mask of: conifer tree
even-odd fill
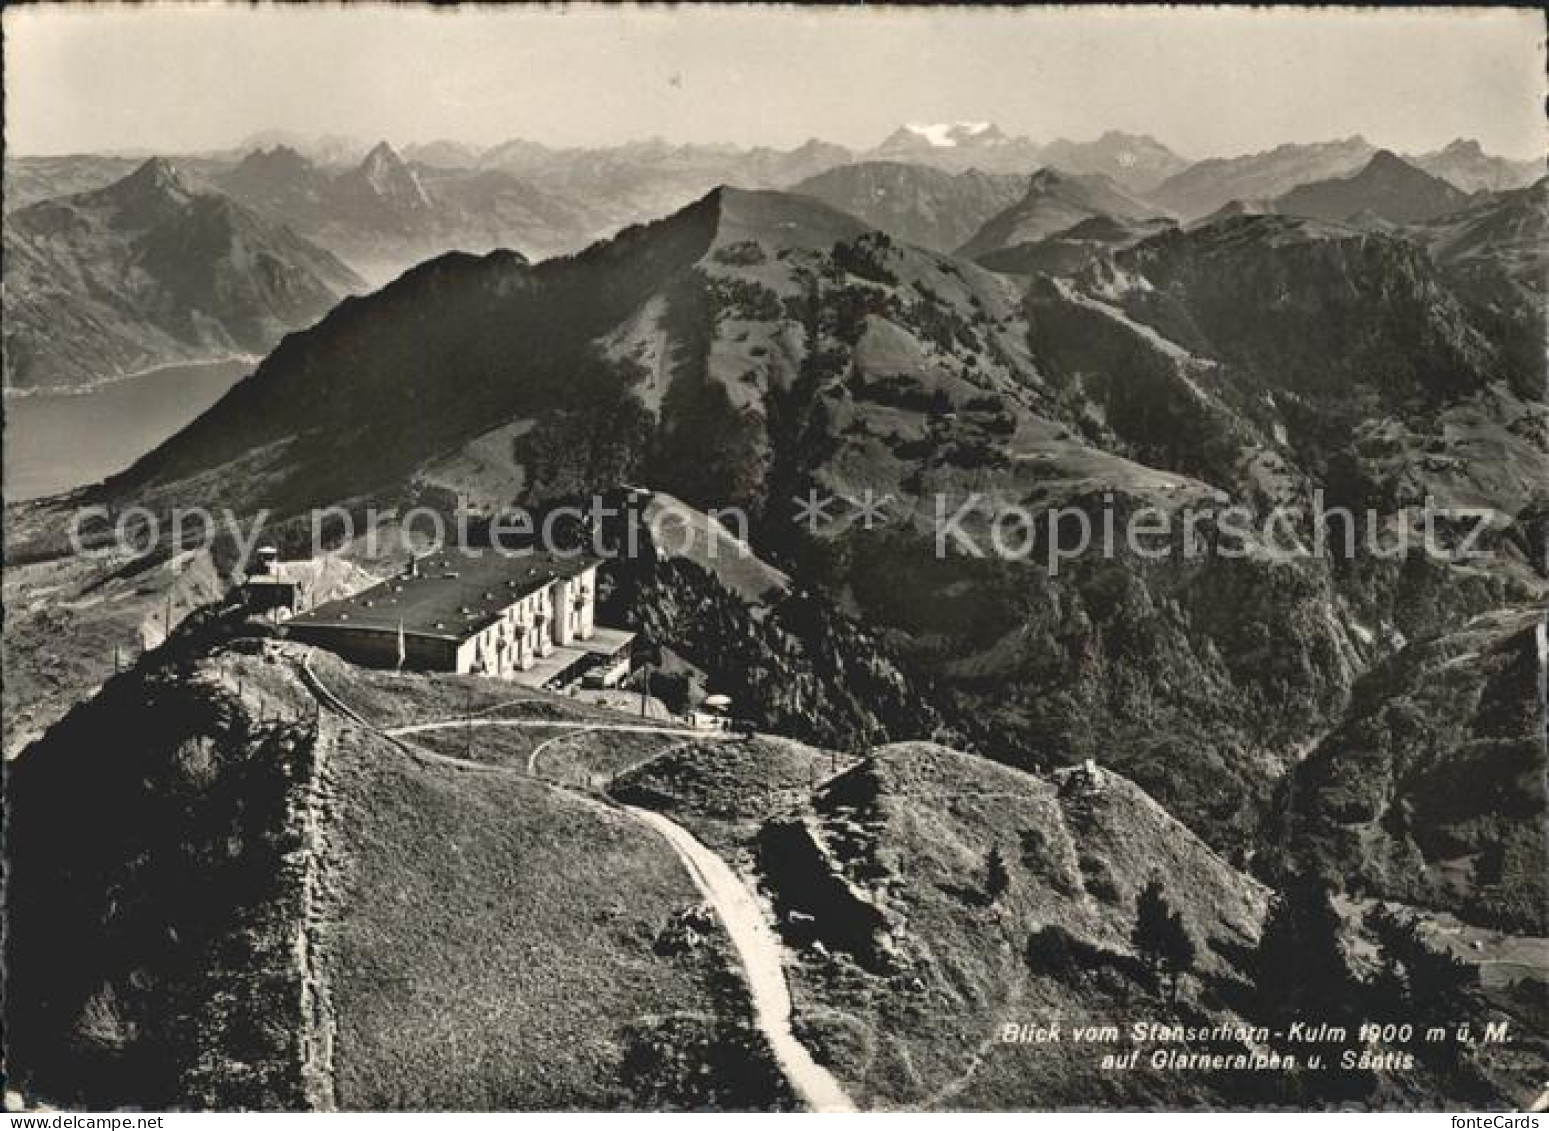
[[[986,856],[985,869],[985,890],[990,902],[995,904],[1010,888],[1010,873],[1003,855],[998,847],[992,847]]]
[[[1171,998],[1176,999],[1180,976],[1193,969],[1197,959],[1197,947],[1180,914],[1170,906],[1160,880],[1154,876],[1137,898],[1137,915],[1131,938],[1134,947],[1159,988],[1166,987]]]

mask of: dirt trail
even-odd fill
[[[464,717],[437,721],[386,728],[381,733],[396,737],[453,729],[470,728],[581,729],[625,733],[680,735],[686,737],[700,737],[710,741],[735,737],[722,732],[710,731],[698,732],[682,726],[600,723],[590,720],[520,719],[516,720]]]
[[[711,742],[732,740],[736,736],[714,731],[695,731],[684,728],[644,724],[618,724],[589,721],[492,719],[471,716],[459,719],[452,719],[388,728],[380,732],[387,736],[397,738],[439,731],[488,727],[522,729],[553,729],[565,732],[540,742],[530,753],[526,765],[526,773],[537,775],[539,754],[556,742],[590,733],[615,733],[682,736],[686,740]]]
[[[547,781],[550,787],[627,816],[658,833],[679,858],[689,876],[724,925],[740,963],[752,1003],[754,1024],[764,1035],[777,1062],[796,1096],[810,1109],[820,1112],[855,1112],[858,1108],[832,1074],[816,1062],[791,1029],[792,1004],[784,971],[784,950],[752,891],[725,862],[682,827],[658,812],[621,804]],[[468,726],[565,727],[552,721],[461,719],[383,729],[373,725],[326,687],[305,661],[300,666],[305,682],[327,706],[362,726],[390,739],[418,758],[466,770],[520,775],[532,781],[530,765],[526,771],[443,755],[405,742],[404,736]],[[695,733],[683,729],[630,724],[571,724],[574,730],[683,735],[686,741],[731,737]]]
[[[791,1030],[792,1005],[783,967],[783,947],[766,921],[763,910],[746,886],[727,864],[684,829],[658,812],[622,805],[624,811],[655,830],[673,848],[725,926],[742,965],[753,1006],[754,1018],[793,1089],[806,1106],[817,1112],[852,1112],[858,1109],[832,1074],[818,1064]]]

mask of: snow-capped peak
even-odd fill
[[[974,141],[986,141],[998,136],[1000,132],[992,122],[959,122],[947,123],[909,123],[903,129],[924,140],[933,147],[948,148]]]

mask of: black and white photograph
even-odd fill
[[[223,1113],[758,1113],[1109,1113],[1126,1123],[1170,1113],[1429,1113],[1431,1126],[1534,1129],[1549,1115],[1549,154],[1545,14],[1536,8],[247,3],[11,4],[3,20],[3,1063],[6,1128],[159,1129]]]

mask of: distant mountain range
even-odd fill
[[[447,250],[481,251],[508,245],[532,257],[568,252],[629,224],[673,212],[718,185],[783,189],[849,165],[906,164],[947,171],[1025,177],[1048,165],[1073,174],[1100,174],[1185,221],[1201,218],[1234,200],[1271,200],[1300,185],[1353,173],[1377,151],[1362,137],[1309,145],[1289,144],[1264,153],[1191,163],[1152,137],[1111,131],[1087,142],[1036,142],[986,122],[916,123],[900,127],[867,151],[813,139],[791,149],[649,140],[604,147],[552,147],[520,138],[487,147],[437,139],[401,148],[339,136],[309,137],[277,130],[254,135],[232,151],[181,155],[180,167],[321,243],[374,280],[384,280],[417,260]],[[103,186],[134,166],[121,156],[7,157],[6,208]],[[1465,191],[1522,187],[1543,169],[1485,154],[1476,142],[1460,138],[1441,150],[1408,160]],[[919,196],[920,223],[912,224],[892,205],[901,238],[914,231],[928,246],[948,247],[945,238],[968,223],[938,210],[946,182],[908,189]],[[867,212],[854,192],[834,181],[818,187],[861,215]],[[981,190],[965,184],[949,193],[977,217]]]
[[[1287,144],[1265,152],[1240,157],[1203,160],[1171,176],[1149,192],[1147,196],[1187,221],[1205,216],[1235,200],[1271,200],[1305,184],[1348,176],[1364,167],[1378,152],[1378,147],[1358,136],[1336,141],[1312,144]],[[1544,174],[1542,163],[1516,162],[1485,154],[1476,141],[1459,139],[1438,152],[1406,158],[1409,163],[1465,192],[1523,187]]]
[[[1105,175],[1129,190],[1144,194],[1169,177],[1189,166],[1190,162],[1150,136],[1108,131],[1093,142],[1081,143],[1060,139],[1045,146],[1040,155],[1040,163],[1076,173]]]
[[[1515,186],[1531,168],[1489,155],[1467,140],[1409,161],[1358,138],[1189,164],[1154,139],[1111,131],[1090,142],[1036,144],[984,121],[901,126],[870,151],[858,152],[815,139],[788,150],[647,141],[603,148],[558,149],[519,139],[484,149],[448,141],[421,143],[402,154],[384,141],[369,146],[347,138],[259,137],[266,147],[179,158],[179,178],[228,197],[269,230],[288,229],[375,285],[451,249],[477,254],[508,247],[530,260],[568,254],[632,224],[673,213],[720,185],[792,190],[815,197],[907,243],[962,255],[1009,274],[1074,271],[1096,256],[1156,235],[1174,217],[1191,224],[1232,214],[1285,212],[1375,229],[1431,220],[1472,203],[1464,186]],[[91,155],[7,159],[7,204],[14,217],[36,200],[75,196],[123,177],[131,166],[124,157]],[[137,351],[108,346],[96,318],[89,329],[43,351],[76,355],[65,369],[79,378],[123,371],[128,358],[174,353],[166,343]],[[49,292],[36,270],[13,311]],[[19,246],[17,264],[40,264],[47,257]],[[11,224],[21,241],[32,221]],[[19,355],[10,375],[32,366]]]
[[[1146,189],[1189,163],[1152,137],[1111,131],[1088,143],[1060,139],[1043,146],[1025,137],[1010,137],[992,123],[984,122],[901,126],[867,157],[900,161],[911,161],[959,171],[971,168],[994,172],[1028,172],[1049,164],[1076,173],[1103,173],[1129,189]]]
[[[1053,168],[1042,168],[1029,179],[1025,193],[1018,201],[988,220],[978,232],[958,249],[957,255],[984,262],[985,257],[1015,252],[1080,223],[1097,218],[1120,221],[1141,221],[1159,218],[1160,209],[1133,196],[1104,174],[1074,174]]]
[[[330,253],[218,193],[194,187],[169,161],[156,157],[106,188],[31,205],[6,216],[4,234],[5,381],[8,388],[79,385],[174,362],[266,352],[287,332],[315,322],[345,294],[364,289],[365,283]]]
[[[1506,276],[1541,294],[1549,285],[1549,241],[1544,240],[1549,228],[1549,178],[1542,178],[1529,187],[1483,195],[1467,208],[1415,228],[1414,235],[1425,241],[1437,261],[1453,269],[1498,269]]]
[[[812,195],[874,223],[878,228],[922,246],[950,252],[966,243],[984,223],[1026,194],[1028,177],[1042,169],[1055,168],[1063,176],[1099,176],[1088,191],[1111,191],[1117,195],[1110,208],[1083,208],[1069,222],[1099,214],[1128,219],[1134,188],[1151,184],[1187,163],[1150,138],[1111,132],[1091,143],[1056,142],[1040,147],[1024,139],[1008,137],[991,123],[960,123],[903,127],[890,136],[866,159],[843,165],[791,186],[792,190]],[[1140,204],[1137,209],[1147,215],[1165,214],[1166,209]]]
[[[1375,147],[1359,136],[1342,140],[1311,144],[1286,144],[1269,151],[1232,158],[1214,158],[1198,162],[1166,179],[1152,190],[1149,197],[1184,219],[1192,220],[1212,213],[1234,200],[1258,200],[1276,198],[1298,185],[1348,173],[1360,167],[1375,151]]]
[[[987,220],[1022,198],[1027,189],[1027,175],[983,173],[976,169],[955,173],[931,166],[898,161],[869,161],[839,166],[794,184],[791,191],[819,199],[907,242],[948,253],[967,241]]]
[[[1035,277],[1030,286],[962,260],[894,242],[867,224],[803,195],[718,189],[667,219],[631,230],[578,256],[527,265],[519,257],[444,255],[291,338],[206,416],[101,490],[104,500],[181,498],[194,477],[241,513],[264,507],[281,512],[402,489],[425,475],[455,490],[459,453],[495,428],[535,420],[544,441],[525,460],[524,499],[575,489],[597,466],[699,505],[741,505],[760,516],[762,549],[796,574],[818,561],[869,622],[918,642],[951,688],[942,702],[991,749],[1036,749],[1082,736],[1218,847],[1252,837],[1253,815],[1271,802],[1254,756],[1337,710],[1379,632],[1410,637],[1435,610],[1397,606],[1397,567],[1337,578],[1322,559],[1288,564],[1257,550],[1245,560],[1172,566],[1154,577],[1140,562],[1054,580],[1027,569],[998,589],[972,560],[943,565],[908,519],[937,492],[1075,505],[1107,490],[1134,506],[1305,505],[1315,484],[1394,508],[1416,491],[1490,499],[1503,516],[1530,516],[1549,474],[1549,454],[1524,422],[1524,398],[1542,394],[1540,370],[1493,330],[1483,291],[1456,290],[1444,268],[1410,240],[1294,216],[1231,215],[1101,255],[1063,278]],[[1114,222],[1088,209],[1145,207],[1102,178],[1047,172],[982,243],[1016,247]],[[869,489],[896,499],[900,522],[886,535],[835,531],[846,552],[837,560],[791,529],[784,502],[811,486],[846,499]],[[917,610],[963,606],[962,616],[981,626],[1026,623],[1029,608],[1068,609],[1087,585],[1134,593],[1134,613],[1152,627],[1110,635],[1080,618],[1002,639]],[[1258,637],[1237,635],[1223,602],[1254,601],[1254,621],[1295,658],[1266,670]],[[629,452],[598,446],[597,419],[643,414],[649,438]],[[1385,628],[1358,625],[1332,590],[1346,586],[1350,606],[1384,610]],[[1046,676],[1059,686],[1034,716],[1022,711],[1030,689]],[[1169,754],[1154,748],[1155,734],[1185,730],[1196,737]],[[1499,583],[1509,587],[1523,559],[1507,554]],[[1351,430],[1374,429],[1370,444],[1351,447]]]
[[[1458,138],[1440,150],[1407,158],[1412,164],[1466,192],[1510,190],[1520,188],[1543,177],[1547,171],[1544,161],[1514,161],[1485,153],[1477,140]]]
[[[1357,222],[1374,220],[1398,225],[1426,221],[1461,209],[1469,200],[1469,194],[1383,149],[1374,154],[1362,168],[1349,175],[1300,185],[1274,200],[1275,211],[1331,221]]]
[[[233,197],[274,218],[280,218],[310,238],[331,249],[376,282],[384,281],[412,264],[452,248],[483,253],[498,247],[517,247],[536,256],[574,250],[589,239],[593,222],[583,211],[501,170],[413,167],[384,141],[372,148],[358,164],[337,172],[321,167],[296,150],[284,146],[248,153],[233,167],[214,176],[215,184]]]

